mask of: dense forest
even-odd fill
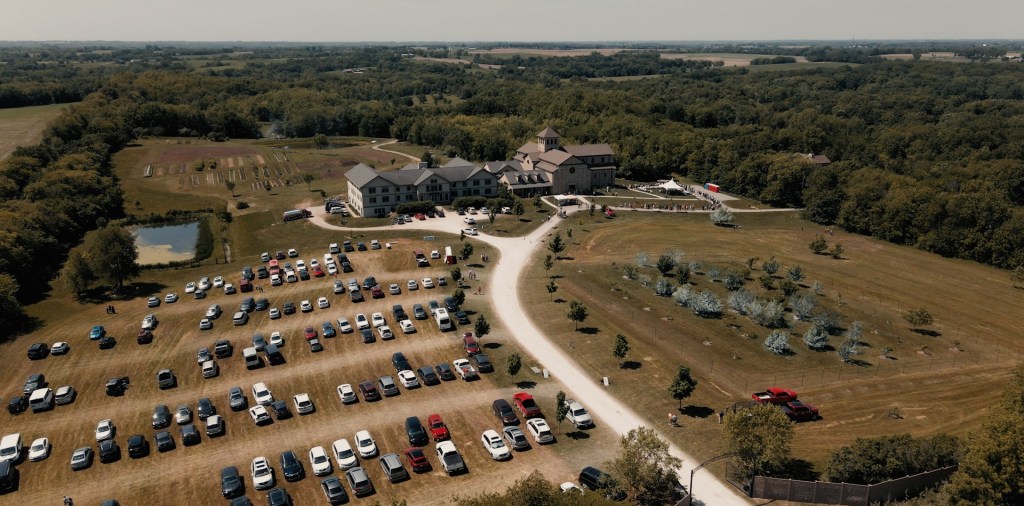
[[[5,316],[46,290],[37,273],[54,272],[71,245],[121,211],[121,194],[109,169],[110,154],[141,136],[203,136],[213,139],[257,137],[266,123],[279,135],[304,138],[318,134],[395,137],[478,161],[506,159],[538,130],[550,125],[571,142],[608,142],[616,151],[624,179],[649,180],[678,174],[778,206],[804,207],[807,219],[946,255],[1006,267],[1024,265],[1024,64],[986,60],[1004,48],[963,46],[955,50],[978,57],[974,63],[886,62],[876,56],[886,49],[803,47],[797,49],[754,47],[753,52],[860,63],[835,67],[757,72],[699,62],[661,59],[647,48],[607,56],[479,58],[488,68],[412,58],[426,50],[396,47],[359,48],[287,45],[261,48],[79,47],[0,47],[0,107],[80,101],[48,128],[40,145],[21,148],[0,164],[0,274],[0,305]],[[835,163],[819,167],[794,154],[826,154]],[[433,48],[430,56],[465,56],[466,50]],[[18,319],[1,317],[0,334],[11,335]],[[944,48],[914,46],[888,49],[918,51]],[[647,77],[623,80],[588,78]]]

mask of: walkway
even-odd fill
[[[405,153],[397,151],[381,148],[384,146],[396,143],[398,139],[393,139],[385,142],[373,144],[370,148],[377,151],[385,152],[397,155],[408,159],[414,162],[420,162],[421,159]]]
[[[530,318],[519,297],[521,273],[525,271],[535,249],[544,243],[544,238],[564,220],[553,217],[526,237],[504,238],[482,235],[475,238],[496,248],[501,252],[499,262],[493,262],[490,281],[485,293],[492,298],[495,311],[506,329],[516,329],[511,333],[522,349],[527,351],[569,389],[567,395],[580,401],[595,417],[618,434],[623,435],[634,428],[647,425],[633,410],[608,393],[598,379],[580,368],[572,358],[549,340]],[[704,471],[694,477],[695,500],[713,506],[746,505],[751,503],[731,486],[719,481],[712,473]],[[448,213],[446,217],[415,222],[397,227],[448,232],[458,235],[463,226],[462,218],[454,213]],[[681,481],[688,482],[690,471],[700,462],[673,444],[670,448],[672,454],[684,462],[678,470]],[[318,207],[310,221],[321,227],[336,230],[354,230],[325,223],[323,209]],[[353,229],[359,231],[392,230],[391,226]],[[569,206],[565,212],[570,216],[578,211],[575,206]]]

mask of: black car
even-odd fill
[[[233,347],[229,341],[225,339],[217,340],[214,347],[214,354],[216,358],[226,358],[230,357],[233,353]]]
[[[109,336],[103,336],[99,341],[98,345],[100,349],[111,349],[116,345],[116,341],[113,337]]]
[[[441,217],[441,218],[445,217],[445,214],[443,210],[441,209],[437,209],[436,213],[437,217]]]
[[[268,269],[264,266],[262,266],[262,265],[258,267],[257,272],[257,277],[260,279],[265,279],[269,277],[269,273]]]
[[[108,396],[116,396],[123,395],[125,391],[129,386],[129,378],[126,376],[122,377],[108,379],[105,386],[105,391]]]
[[[37,360],[42,359],[47,357],[49,353],[49,347],[44,343],[34,343],[29,347],[27,354],[28,358],[32,360]]]
[[[624,500],[626,496],[625,492],[620,489],[615,481],[611,476],[596,468],[588,466],[583,469],[579,475],[579,482],[583,488],[596,491],[606,489],[604,494],[606,498],[618,501]]]
[[[229,466],[222,469],[221,474],[222,496],[228,499],[240,496],[244,493],[244,484],[236,466]]]
[[[371,329],[361,329],[360,331],[362,338],[364,344],[375,343],[376,339]]]
[[[282,453],[280,457],[280,466],[287,482],[302,480],[305,477],[304,468],[298,456],[293,451],[289,450]]]
[[[392,308],[392,312],[395,319],[397,321],[408,319],[408,317],[403,307],[399,304],[395,304]]]
[[[358,388],[364,399],[368,402],[376,401],[381,399],[380,394],[375,385],[372,381],[364,381],[359,384]]]
[[[199,399],[197,412],[199,420],[206,420],[210,416],[216,414],[216,408],[212,403],[209,398],[204,397]]]
[[[495,416],[505,425],[518,425],[520,421],[508,401],[504,399],[498,399],[492,402],[492,410]]]
[[[452,381],[456,379],[455,375],[450,366],[446,363],[442,363],[435,366],[435,371],[442,381]]]
[[[286,401],[282,400],[274,400],[270,405],[270,410],[273,412],[276,419],[279,420],[287,419],[292,417],[292,414],[289,409]]]
[[[172,450],[175,448],[175,443],[171,434],[167,431],[161,431],[154,434],[154,440],[157,446],[157,450],[160,452],[164,452]]]
[[[143,329],[138,333],[137,338],[137,344],[143,345],[152,343],[154,336],[152,332],[147,329]]]
[[[450,296],[446,296],[444,299],[445,308],[450,312],[455,312],[459,310],[459,308],[454,298]]]
[[[284,260],[286,257],[285,252],[280,250],[275,253],[275,259],[280,260]]]
[[[282,313],[288,315],[293,314],[296,312],[296,308],[295,304],[291,302],[288,302],[283,305]]]
[[[281,488],[274,488],[267,492],[267,498],[268,506],[292,506],[292,501],[290,496],[287,491]]]
[[[305,281],[309,280],[310,276],[307,270],[303,269],[298,271],[298,275],[300,280]]]
[[[324,349],[319,339],[313,339],[309,340],[308,343],[311,352],[314,353],[322,352]]]
[[[363,289],[369,290],[376,286],[377,282],[374,276],[369,276],[364,279],[363,286],[362,284]]]
[[[486,355],[482,353],[477,354],[472,356],[472,358],[477,364],[477,370],[480,372],[493,372],[494,368],[492,364],[486,356]]]
[[[354,271],[354,267],[353,269],[351,262],[349,260],[345,259],[340,262],[341,263],[342,271],[346,273],[349,273]]]
[[[461,310],[455,311],[455,317],[458,324],[463,325],[467,325],[471,324],[470,318],[466,312]]]
[[[322,333],[325,338],[330,338],[336,336],[336,331],[331,322],[327,321],[322,323]]]
[[[240,387],[235,386],[230,389],[229,394],[229,404],[232,411],[240,411],[248,408],[248,399]]]
[[[321,488],[323,491],[330,505],[339,505],[348,502],[348,496],[340,480],[336,477],[331,476],[321,481]]]
[[[427,433],[417,416],[409,416],[405,422],[405,428],[409,443],[413,446],[422,446],[427,444],[428,440]]]
[[[356,303],[365,301],[364,300],[364,296],[363,296],[361,291],[351,291],[350,294],[351,302]]]
[[[155,429],[159,429],[167,427],[170,425],[172,416],[167,406],[165,405],[157,405],[154,409],[152,417],[152,427]]]
[[[414,304],[413,308],[414,316],[415,320],[423,320],[427,318],[427,314],[422,304]]]
[[[246,496],[242,496],[232,500],[229,504],[229,506],[253,506],[251,501]]]
[[[255,301],[255,305],[254,307],[256,311],[263,311],[269,308],[269,300],[266,298],[260,298]]]
[[[7,408],[10,414],[15,414],[24,412],[27,408],[28,404],[28,396],[21,395],[11,398],[8,404]]]
[[[145,437],[139,433],[128,438],[128,453],[130,458],[139,458],[144,457],[149,454],[149,444]]]
[[[360,251],[367,251],[367,248],[364,242],[358,242],[356,246],[357,250]]]
[[[254,279],[254,274],[252,269],[251,266],[245,266],[242,270],[242,278],[251,281]]]
[[[36,390],[47,386],[47,382],[44,374],[40,373],[29,375],[23,387],[23,395],[29,395]]]
[[[120,449],[115,440],[113,439],[107,439],[99,443],[99,458],[101,463],[109,463],[118,460],[120,456]]]
[[[421,366],[417,371],[421,381],[424,385],[429,386],[440,384],[440,380],[434,370],[429,366]]]
[[[189,424],[181,426],[180,430],[181,438],[183,445],[188,446],[199,444],[201,440],[199,433],[194,424]]]
[[[411,370],[412,368],[410,364],[402,352],[395,352],[392,357],[392,361],[393,365],[398,372],[405,370]]]

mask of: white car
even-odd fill
[[[249,408],[249,413],[253,420],[256,425],[261,425],[272,420],[271,419],[269,414],[265,407],[261,405],[257,405]]]
[[[150,330],[154,328],[157,324],[157,320],[154,314],[149,314],[142,320],[141,327],[144,330]]]
[[[212,304],[208,309],[205,314],[206,318],[214,319],[218,318],[221,314],[222,310],[218,304]]]
[[[175,293],[168,293],[164,298],[164,302],[167,303],[173,303],[177,301],[179,296]]]
[[[265,406],[271,404],[274,400],[272,393],[264,383],[260,382],[252,385],[252,391],[255,402],[260,405]]]
[[[253,485],[256,490],[264,490],[273,487],[275,482],[274,475],[274,471],[265,457],[260,456],[253,459],[251,466],[252,481]]]
[[[305,313],[306,312],[310,312],[314,309],[310,300],[302,300],[300,304],[300,310]]]
[[[302,259],[296,261],[295,265],[296,269],[294,270],[299,271],[307,270],[306,264]]]
[[[330,307],[330,303],[327,297],[322,296],[318,298],[318,307],[321,309],[326,309]]]
[[[63,355],[69,353],[69,344],[66,342],[56,342],[51,346],[50,353],[53,355]]]
[[[293,402],[297,412],[302,415],[311,413],[316,409],[308,394],[304,393],[293,395]]]
[[[378,332],[382,340],[386,340],[393,339],[394,335],[392,331],[389,326],[385,325],[380,325],[382,326],[377,327]]]
[[[354,390],[350,384],[340,384],[336,389],[340,399],[343,404],[348,404],[358,402],[358,398]]]
[[[407,283],[407,289],[411,291],[412,290],[417,290],[418,288],[418,284],[416,280],[410,279]]]
[[[271,258],[270,253],[268,252],[262,252],[260,256],[261,262],[268,262]]]
[[[278,319],[281,317],[281,313],[279,309],[275,307],[270,309],[268,315],[269,319]]]
[[[315,446],[309,450],[309,459],[315,476],[324,476],[333,473],[333,468],[329,458],[325,450],[322,446]]]
[[[223,287],[224,283],[224,278],[221,276],[216,276],[213,280],[213,287],[217,287],[218,288]]]
[[[176,423],[179,425],[184,425],[190,423],[192,420],[192,413],[190,409],[187,405],[183,404],[177,407],[175,417]]]
[[[424,288],[431,289],[429,288],[434,288],[434,282],[432,278],[426,277],[421,279],[421,283],[422,282]]]
[[[200,330],[209,330],[213,328],[212,320],[208,318],[204,318],[200,320],[199,326]]]
[[[29,449],[28,456],[28,461],[40,461],[46,459],[50,453],[51,447],[49,440],[44,436],[33,441]]]
[[[338,439],[332,445],[332,451],[336,462],[340,470],[345,470],[354,467],[358,464],[358,460],[347,439]]]
[[[466,235],[471,236],[477,236],[479,231],[475,228],[469,227],[471,228],[465,228],[461,231]]]
[[[283,347],[285,343],[282,335],[280,331],[275,331],[271,333],[269,343],[279,347]]]
[[[344,333],[349,333],[353,332],[353,328],[346,318],[342,317],[337,319],[339,329],[339,332]]]
[[[401,382],[406,389],[418,388],[420,384],[414,372],[410,370],[403,370],[398,372],[398,376]]]
[[[211,286],[209,277],[208,277],[203,276],[200,280],[197,286],[199,290],[205,291],[209,290]]]
[[[114,435],[116,428],[111,419],[104,419],[99,422],[95,431],[95,437],[97,442],[101,442],[108,439],[111,439]]]
[[[416,330],[411,320],[406,319],[399,321],[399,325],[404,334],[416,333]]]
[[[335,263],[331,262],[327,264],[327,268],[328,274],[333,276],[334,275],[338,273],[338,269]]]
[[[527,421],[527,428],[537,443],[542,444],[550,443],[554,441],[554,437],[546,421],[541,418],[532,418]]]
[[[235,294],[236,290],[232,283],[226,283],[223,287],[224,293],[227,295]]]
[[[559,487],[562,493],[583,495],[586,493],[575,484],[571,482],[563,482]]]
[[[430,254],[430,258],[433,259],[439,259],[440,257],[440,252],[437,250],[432,250]]]
[[[480,213],[486,215],[490,214],[490,210],[486,207],[481,207],[479,210]]]
[[[335,254],[340,252],[339,244],[337,243],[330,243],[329,246],[329,252]]]
[[[471,217],[467,216],[463,218],[464,222],[469,225],[474,225],[476,224],[476,220]]]
[[[289,258],[294,258],[298,256],[298,253],[296,249],[292,248],[287,250],[287,254]]]
[[[462,379],[468,381],[477,378],[478,376],[476,371],[467,359],[457,359],[453,361],[453,366]]]
[[[357,327],[360,330],[369,329],[370,325],[365,315],[361,313],[358,313],[355,318]]]
[[[375,442],[370,434],[368,430],[362,430],[355,433],[354,440],[361,458],[370,458],[376,456],[378,452]]]
[[[372,327],[378,327],[382,326],[386,324],[386,320],[381,312],[374,312],[371,317]]]
[[[393,283],[389,285],[389,291],[391,295],[398,295],[401,293],[401,289],[399,285],[397,283]]]
[[[511,453],[508,447],[496,431],[490,429],[485,431],[484,431],[481,437],[481,442],[490,454],[493,459],[499,461],[511,458]]]
[[[196,290],[196,283],[194,282],[190,282],[185,285],[185,293],[190,294],[195,292]]]

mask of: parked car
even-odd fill
[[[354,442],[361,457],[366,458],[370,458],[375,456],[379,453],[375,442],[370,434],[368,430],[360,430],[354,434]]]
[[[260,405],[256,405],[249,408],[249,413],[255,424],[258,426],[264,425],[273,422],[267,410],[264,406]]]
[[[394,453],[389,453],[379,457],[379,463],[383,473],[391,483],[396,483],[405,480],[409,478],[409,474],[402,464],[398,455]]]
[[[200,420],[205,420],[211,416],[216,414],[216,408],[212,403],[209,398],[204,397],[200,398],[197,404],[197,415]]]
[[[542,415],[540,408],[536,403],[530,394],[523,392],[519,392],[513,396],[513,402],[525,418],[541,417]]]
[[[297,412],[301,415],[312,413],[315,411],[315,407],[308,394],[304,393],[293,395],[293,402]]]
[[[399,380],[405,388],[410,389],[418,388],[420,385],[415,373],[411,370],[406,369],[398,372],[397,374],[399,378]]]
[[[31,360],[39,360],[45,358],[49,355],[50,351],[49,346],[45,343],[35,343],[29,346],[27,353],[27,357]]]
[[[286,481],[297,481],[303,479],[305,476],[304,468],[300,460],[294,451],[288,450],[280,454],[280,465]]]
[[[205,420],[206,426],[205,431],[208,437],[216,437],[224,434],[226,429],[224,419],[219,415],[214,414],[210,416]]]
[[[61,341],[53,344],[50,349],[50,353],[55,356],[64,355],[68,353],[70,349],[68,343]]]
[[[608,474],[594,467],[588,466],[581,471],[578,478],[581,486],[585,489],[597,491],[606,490],[605,497],[617,501],[625,500],[626,496],[625,492],[621,490],[615,480]]]
[[[322,476],[330,474],[333,472],[333,467],[329,458],[325,450],[322,446],[315,446],[309,450],[308,455],[311,466],[315,476]]]
[[[321,481],[321,488],[329,504],[334,505],[339,505],[347,503],[349,501],[348,496],[339,478],[331,476]]]
[[[105,419],[98,422],[95,432],[95,438],[97,442],[101,442],[105,440],[113,438],[116,431],[116,427],[111,419]]]
[[[492,402],[492,410],[495,416],[501,421],[503,425],[517,425],[521,422],[516,415],[511,405],[504,399],[498,399]]]
[[[508,444],[516,451],[522,451],[528,449],[530,446],[529,442],[522,430],[514,426],[505,426],[502,430],[504,436]]]
[[[275,482],[274,475],[274,471],[265,457],[260,456],[253,459],[250,467],[253,485],[256,490],[264,490],[273,487]]]
[[[85,469],[91,466],[93,461],[93,450],[89,447],[82,447],[74,450],[70,461],[71,469],[75,471]]]
[[[452,381],[456,379],[455,375],[451,367],[446,363],[442,363],[435,366],[435,371],[441,380],[446,381]]]
[[[350,469],[358,464],[358,460],[347,439],[342,438],[333,442],[332,447],[332,452],[336,462],[340,470]]]
[[[440,380],[435,372],[432,367],[428,366],[422,366],[416,370],[420,378],[420,381],[423,385],[430,386],[436,385],[440,383]]]
[[[428,443],[427,433],[426,430],[417,416],[411,416],[405,419],[405,429],[408,440],[412,446],[422,446]]]
[[[241,388],[236,385],[229,390],[229,405],[232,411],[240,411],[248,408],[248,399]]]
[[[493,459],[499,461],[511,458],[511,451],[496,431],[489,429],[482,433],[481,438],[481,442],[492,458]]]
[[[476,363],[476,367],[479,372],[493,372],[494,368],[492,364],[484,353],[479,353],[472,356],[473,361]]]
[[[554,442],[554,436],[547,423],[543,418],[532,418],[527,421],[527,429],[532,435],[535,441],[540,444],[545,444]]]
[[[51,449],[51,445],[48,438],[42,437],[34,440],[30,446],[28,452],[27,459],[32,462],[40,461],[45,459],[49,456]]]
[[[271,392],[264,383],[260,382],[253,385],[252,388],[253,397],[256,403],[265,406],[271,404],[274,400],[273,396]]]
[[[431,471],[432,467],[423,449],[419,447],[410,447],[403,452],[413,471],[418,473]]]
[[[287,419],[292,417],[292,414],[288,407],[288,403],[283,400],[274,400],[270,405],[270,409],[274,414],[275,418],[278,420],[282,420]]]
[[[438,459],[446,473],[450,475],[465,471],[465,464],[461,456],[455,446],[451,441],[443,441],[436,444],[435,449]]]
[[[152,416],[151,426],[155,429],[161,429],[169,426],[171,422],[171,414],[167,406],[162,404],[155,406]]]
[[[428,427],[431,437],[435,441],[443,441],[450,438],[450,434],[448,429],[441,416],[435,413],[428,416]]]
[[[77,395],[76,390],[72,386],[66,385],[58,388],[55,392],[54,401],[56,405],[65,405],[74,402]]]
[[[400,392],[393,378],[389,375],[383,375],[378,380],[378,385],[381,392],[384,396],[391,396],[398,395]]]
[[[355,392],[350,384],[340,384],[336,389],[339,396],[340,400],[343,404],[349,404],[353,403],[358,402],[358,398]]]
[[[366,496],[374,493],[374,488],[370,479],[364,470],[360,467],[354,467],[346,471],[345,477],[354,494],[358,497]]]
[[[127,441],[128,452],[129,458],[141,458],[147,456],[149,453],[149,442],[142,434],[137,434],[129,437]]]
[[[172,450],[175,448],[175,443],[169,431],[159,431],[154,434],[154,442],[156,443],[158,452],[164,452]]]
[[[182,425],[190,423],[192,419],[192,413],[188,405],[184,404],[180,404],[176,409],[175,414],[175,420],[178,425]]]
[[[171,369],[162,369],[157,373],[157,377],[158,387],[162,389],[174,388],[177,384],[177,380],[175,375]]]
[[[347,319],[348,318],[340,317],[337,319],[338,327],[338,331],[344,334],[351,333],[353,332],[353,328]]]
[[[223,467],[221,473],[221,477],[222,497],[229,499],[244,495],[244,484],[238,471],[237,467],[233,466]]]

